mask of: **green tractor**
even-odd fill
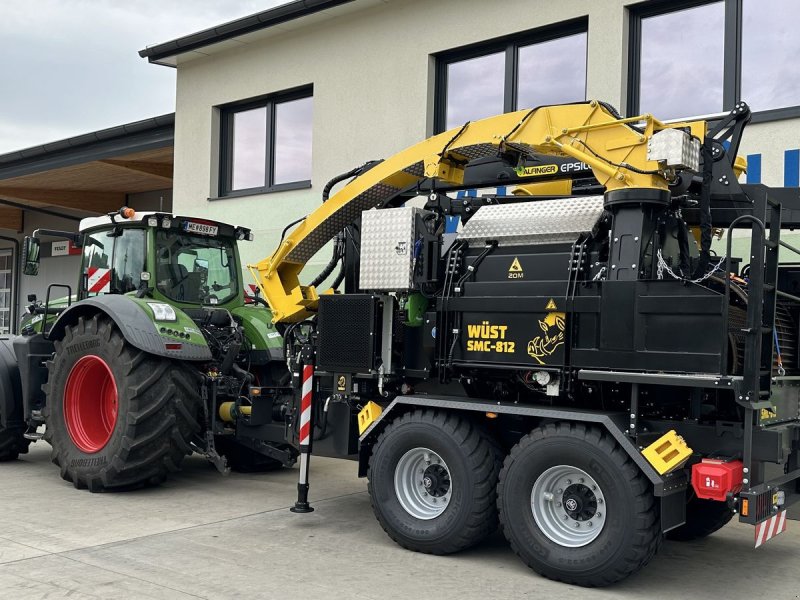
[[[295,464],[297,454],[290,425],[293,408],[291,377],[285,364],[282,334],[272,325],[272,314],[258,294],[246,295],[236,242],[253,238],[248,229],[211,221],[122,208],[118,213],[82,220],[78,233],[39,230],[25,240],[23,252],[24,273],[38,274],[39,236],[66,238],[83,250],[76,294],[68,285],[50,284],[44,303],[32,297],[18,336],[0,337],[0,461],[15,460],[33,441],[43,438],[52,446],[52,459],[64,479],[93,492],[158,484],[192,452],[203,454],[224,474],[230,470],[259,470]]]

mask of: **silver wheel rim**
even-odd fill
[[[602,490],[595,480],[583,470],[569,465],[560,465],[549,468],[541,474],[535,482],[531,494],[531,508],[534,519],[540,529],[549,539],[563,547],[582,547],[594,541],[601,533],[606,521],[606,503]]]
[[[421,520],[431,520],[442,514],[449,504],[452,492],[452,483],[449,469],[441,457],[435,452],[427,448],[415,448],[406,452],[397,463],[395,470],[394,481],[396,495],[403,509],[411,516]]]

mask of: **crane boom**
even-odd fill
[[[587,164],[600,184],[608,191],[626,188],[668,190],[670,172],[648,157],[648,142],[656,132],[666,129],[688,129],[693,137],[703,140],[706,130],[705,121],[666,124],[649,115],[621,118],[609,105],[594,100],[581,103],[548,106],[508,113],[469,123],[429,138],[386,159],[353,180],[307,217],[286,237],[272,254],[255,265],[247,265],[271,308],[275,322],[297,322],[314,313],[318,299],[315,287],[300,285],[299,275],[305,265],[325,244],[366,210],[383,206],[392,199],[427,180],[453,187],[463,185],[464,168],[470,161],[502,154],[506,160],[516,159],[519,166],[526,157],[541,155],[572,158]],[[534,176],[540,173],[520,168],[519,177]]]

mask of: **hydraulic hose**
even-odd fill
[[[313,280],[310,285],[316,287],[320,285],[334,270],[337,264],[343,255],[343,242],[341,234],[337,234],[332,256],[329,262],[325,267]]]
[[[339,183],[345,180],[353,177],[357,177],[377,164],[382,161],[377,160],[373,160],[333,178],[327,183],[322,192],[322,202],[324,203],[329,199],[332,189]],[[337,234],[336,240],[332,256],[329,262],[325,267],[313,280],[309,285],[316,287],[322,283],[334,270],[337,264],[343,258],[343,237],[339,234]]]

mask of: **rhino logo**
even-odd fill
[[[547,364],[543,359],[553,354],[560,345],[564,344],[565,319],[565,313],[561,312],[548,312],[544,319],[538,321],[539,325],[542,330],[543,334],[536,337],[528,342],[527,349],[528,354],[532,357],[541,365]]]

